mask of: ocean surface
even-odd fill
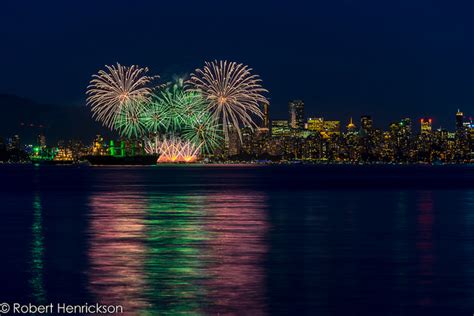
[[[468,315],[474,314],[474,166],[266,166],[244,165],[125,167],[53,166],[0,166],[0,302],[44,304],[54,303],[123,305],[124,315]]]

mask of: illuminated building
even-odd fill
[[[462,112],[458,109],[457,113],[456,114],[456,131],[463,131],[464,127],[463,123],[464,121],[464,116],[463,112]]]
[[[263,118],[262,125],[259,129],[258,127],[258,132],[261,133],[268,134],[270,131],[269,109],[269,104],[265,103],[263,106]]]
[[[46,147],[46,138],[44,134],[39,134],[37,138],[37,145],[41,147]]]
[[[115,156],[116,154],[116,150],[115,145],[113,140],[110,140],[109,147],[109,151],[111,156]]]
[[[335,135],[339,135],[340,133],[340,121],[325,121],[324,123],[325,133],[326,133],[330,136]]]
[[[120,143],[120,156],[124,157],[125,155],[125,142],[122,140]]]
[[[269,104],[265,103],[263,106],[263,117],[262,126],[258,129],[259,133],[263,133],[268,134],[270,131],[269,109]]]
[[[10,139],[9,144],[9,149],[12,150],[19,150],[21,146],[21,142],[20,137],[19,135],[15,135]]]
[[[263,111],[263,124],[262,128],[264,128],[268,130],[270,128],[269,117],[269,104],[267,103],[266,102],[263,106],[264,110]]]
[[[228,157],[229,156],[239,155],[241,147],[241,142],[237,128],[231,125],[229,125],[228,130],[228,138],[226,141],[226,145]]]
[[[421,119],[420,120],[420,127],[421,127],[420,131],[422,135],[425,134],[430,134],[432,131],[432,119],[430,118],[423,118]]]
[[[349,133],[355,133],[356,131],[356,126],[353,122],[353,120],[351,116],[349,124],[346,126],[348,134]]]
[[[272,136],[276,137],[285,136],[289,136],[291,133],[288,123],[288,121],[284,120],[273,120],[272,123]]]
[[[104,141],[103,137],[101,135],[97,135],[96,138],[93,143],[92,150],[92,154],[95,155],[103,155],[105,154]]]
[[[304,119],[304,102],[301,100],[295,100],[290,102],[289,103],[289,111],[290,123],[290,127],[294,129],[304,129],[305,122]]]
[[[324,118],[309,118],[306,125],[307,126],[307,130],[311,131],[318,132],[323,136],[325,137],[329,137],[333,135],[339,135],[340,133],[340,121],[325,121]]]
[[[412,131],[412,122],[410,118],[405,118],[401,120],[399,124],[400,126],[400,132],[405,135],[411,135]]]
[[[67,148],[58,148],[58,150],[57,150],[53,160],[56,161],[73,161],[73,154],[71,149]]]
[[[361,129],[365,131],[366,132],[371,131],[373,128],[373,121],[371,117],[372,116],[366,115],[362,116],[361,117]]]
[[[459,163],[464,162],[467,157],[471,155],[471,148],[473,148],[470,141],[469,132],[470,128],[470,124],[465,124],[464,119],[464,113],[458,109],[456,116],[455,148],[454,161]]]
[[[324,131],[324,119],[322,118],[309,118],[307,122],[306,128],[311,131],[322,132]]]

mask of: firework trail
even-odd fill
[[[268,104],[268,100],[262,95],[268,91],[261,86],[261,81],[258,75],[251,75],[252,69],[245,65],[234,62],[222,61],[214,61],[212,62],[206,62],[204,67],[196,70],[187,83],[192,91],[200,92],[208,103],[208,109],[212,115],[222,126],[225,138],[229,139],[229,126],[235,127],[241,140],[240,126],[247,126],[253,129],[257,125],[253,118],[262,118],[263,114],[259,105]]]
[[[178,137],[173,136],[169,137],[165,137],[162,139],[156,136],[155,138],[149,139],[145,142],[145,151],[149,154],[158,154],[160,155],[157,162],[162,163],[170,163],[183,162],[188,163],[197,161],[200,151],[200,146],[196,146],[196,145],[189,141],[183,140]]]
[[[148,68],[141,68],[135,65],[129,66],[123,66],[118,63],[111,66],[106,65],[106,70],[100,70],[97,74],[93,75],[87,90],[87,103],[91,108],[94,118],[105,126],[111,129],[116,128],[116,121],[117,117],[137,105],[148,101],[153,90],[148,86],[155,77],[147,76]]]
[[[222,136],[222,130],[221,126],[217,123],[216,119],[206,111],[205,111],[191,117],[189,124],[183,129],[182,135],[183,139],[187,140],[195,144],[200,146],[202,151],[205,153],[211,153],[217,148],[221,145],[223,139]]]
[[[139,103],[132,104],[121,108],[114,121],[114,129],[117,130],[122,137],[133,138],[139,138],[145,135],[146,131],[146,127],[144,123],[144,118],[146,114],[145,110],[147,104]]]

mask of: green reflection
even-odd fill
[[[42,220],[42,209],[41,200],[39,194],[36,194],[34,198],[33,205],[32,239],[31,250],[31,277],[29,281],[32,289],[32,295],[35,303],[46,303],[46,295],[44,287],[43,266],[44,268],[44,242]]]
[[[202,204],[199,197],[187,196],[168,196],[151,199],[146,221],[147,230],[146,235],[147,253],[145,265],[145,271],[149,300],[152,304],[148,310],[150,315],[192,315],[201,314],[200,310],[203,306],[205,295],[202,284],[204,261],[201,253],[203,241],[207,240],[207,235],[203,227]]]

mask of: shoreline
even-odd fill
[[[307,161],[268,162],[206,162],[184,163],[167,163],[145,164],[93,164],[87,161],[67,162],[38,162],[26,161],[24,162],[0,162],[0,166],[61,166],[65,167],[69,166],[100,167],[149,167],[172,166],[189,166],[187,167],[198,166],[202,167],[205,166],[354,166],[352,167],[367,166],[419,166],[433,167],[440,166],[470,166],[474,165],[474,162],[456,163],[426,163],[422,162],[416,163],[396,163],[374,162],[353,162],[329,162]]]

